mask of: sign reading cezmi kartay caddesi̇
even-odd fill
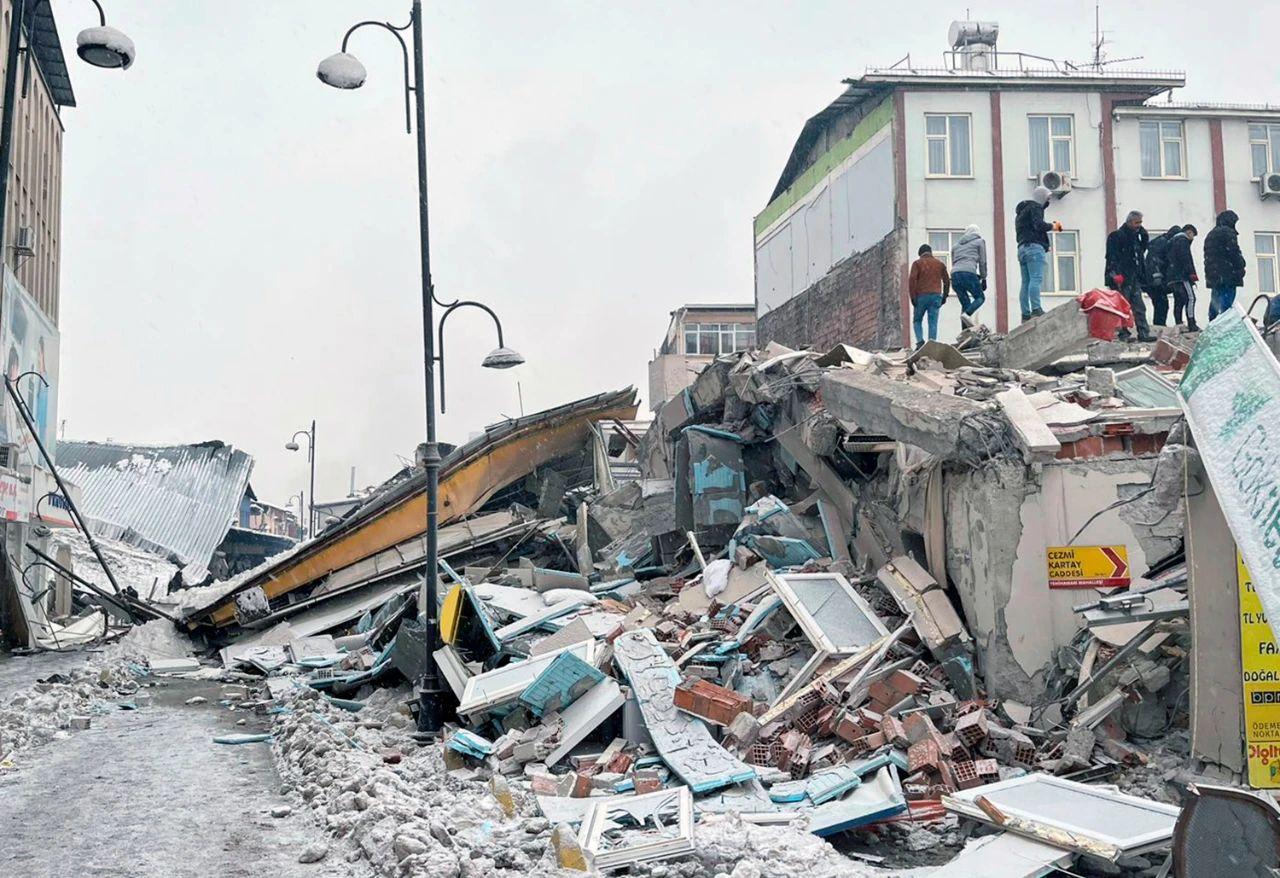
[[[1131,581],[1126,547],[1122,545],[1112,546],[1067,546],[1047,547],[1046,552],[1048,582],[1051,589],[1107,588],[1128,586]]]
[[[1255,788],[1280,788],[1280,653],[1248,570],[1237,552],[1238,583],[1239,588],[1246,755],[1248,770],[1248,783]]]

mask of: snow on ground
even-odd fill
[[[407,688],[375,691],[359,714],[336,709],[314,690],[301,690],[291,699],[290,711],[276,717],[274,748],[280,774],[334,836],[349,841],[353,856],[366,861],[382,876],[429,875],[435,878],[542,878],[580,874],[559,870],[549,847],[552,824],[539,813],[534,798],[512,784],[517,806],[517,816],[507,819],[484,782],[459,780],[444,771],[441,746],[419,747],[411,740],[412,720],[401,706],[410,693]],[[845,858],[824,841],[798,828],[752,826],[731,815],[709,817],[695,826],[695,855],[686,859],[635,866],[629,874],[643,878],[762,878],[885,878],[928,874],[929,870],[886,871]],[[401,754],[399,765],[384,762],[383,751]]]

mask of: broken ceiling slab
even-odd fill
[[[495,635],[501,643],[505,643],[554,619],[570,614],[582,606],[591,602],[593,598],[588,592],[581,592],[579,596],[569,597],[544,606],[540,610],[495,630]]]
[[[1061,449],[1061,444],[1019,386],[1012,386],[994,396],[1011,424],[1014,441],[1023,452],[1024,461],[1029,462],[1052,459]]]
[[[530,649],[530,654],[534,657],[557,651],[574,644],[582,642],[596,640],[592,630],[582,617],[577,617],[554,633],[540,639],[533,643]]]
[[[967,644],[971,638],[965,626],[944,591],[932,575],[909,556],[903,555],[894,558],[878,571],[877,578],[905,613],[912,613],[913,623],[918,635],[936,658],[943,659],[948,657],[950,648],[957,644]]]
[[[1038,773],[962,791],[943,797],[942,802],[948,810],[1051,844],[1114,861],[1123,855],[1155,849],[1169,844],[1180,811],[1178,807],[1044,774]]]
[[[694,825],[692,796],[688,787],[677,787],[643,795],[627,797],[611,797],[595,801],[584,816],[578,842],[591,856],[595,868],[606,871],[640,863],[677,858],[693,852]]]
[[[907,383],[856,370],[837,370],[824,373],[821,382],[822,397],[831,415],[856,422],[866,431],[887,436],[945,458],[957,455],[962,446],[961,429],[964,422],[984,412],[985,406],[970,400],[922,389]]]
[[[476,714],[516,700],[525,689],[560,655],[568,652],[594,666],[597,656],[597,643],[593,640],[572,645],[563,650],[522,661],[518,661],[490,671],[470,677],[466,682],[464,693],[458,708],[458,713],[464,715]]]
[[[954,858],[930,874],[930,878],[1042,878],[1056,871],[1057,867],[1068,867],[1075,857],[1073,852],[1010,832],[974,839]]]
[[[1064,356],[1082,352],[1093,339],[1089,332],[1088,316],[1072,301],[1050,309],[1045,314],[1021,324],[1002,337],[995,339],[984,348],[983,353],[991,364],[1005,368],[1035,371]]]
[[[755,778],[755,770],[730,754],[712,738],[704,722],[679,710],[674,703],[675,690],[681,679],[680,672],[649,629],[637,629],[623,634],[614,641],[614,658],[630,682],[637,698],[649,732],[662,759],[695,793],[707,792]]]

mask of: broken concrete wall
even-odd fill
[[[1155,456],[1142,458],[1066,460],[1034,467],[1007,461],[992,461],[975,468],[949,467],[944,481],[948,577],[958,593],[992,695],[1033,703],[1044,695],[1044,672],[1059,648],[1069,644],[1084,624],[1071,607],[1101,593],[1095,589],[1049,589],[1045,548],[1070,544],[1079,545],[1125,545],[1134,589],[1150,584],[1141,576],[1150,564],[1178,548],[1184,528],[1180,512],[1167,516],[1139,493],[1148,487],[1156,462]],[[1106,509],[1120,499],[1132,502]]]
[[[757,339],[760,347],[772,340],[796,348],[809,346],[823,351],[842,343],[873,350],[902,347],[903,336],[901,312],[902,268],[906,263],[903,246],[906,231],[899,229],[886,236],[876,244],[836,265],[819,281],[778,307],[758,316]]]

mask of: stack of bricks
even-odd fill
[[[744,712],[752,712],[753,705],[751,700],[729,689],[699,678],[687,678],[675,689],[674,702],[677,708],[722,726],[728,726],[738,714]]]
[[[923,678],[909,671],[899,669],[869,685],[868,694],[871,701],[870,706],[876,713],[884,714],[905,699],[922,691],[926,685]]]

